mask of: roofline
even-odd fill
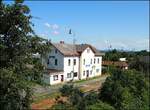
[[[63,56],[65,56],[54,44],[50,42],[50,44],[56,48]]]

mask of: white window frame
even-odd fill
[[[58,80],[58,75],[53,75],[53,80],[56,81]]]

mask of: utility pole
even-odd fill
[[[75,45],[75,41],[76,41],[74,37],[75,37],[75,32],[72,32],[71,28],[69,31],[69,34],[72,34],[72,51],[73,55],[72,53],[73,60],[72,73],[72,82],[74,79],[74,60],[77,60],[73,58],[76,56],[74,55],[75,53],[75,48],[76,50]]]

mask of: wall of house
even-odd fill
[[[102,56],[95,56],[96,61],[95,66],[95,76],[97,76],[101,75],[102,69]],[[98,64],[98,60],[99,58],[99,62]],[[99,72],[97,70],[98,68]]]
[[[61,75],[63,75],[63,73],[59,74],[54,74],[50,75],[50,85],[52,85],[62,83],[61,79]],[[58,80],[54,80],[54,76],[57,75],[58,75]]]
[[[93,51],[92,52],[91,47],[90,49],[89,47],[85,49],[82,53],[80,59],[80,71],[81,75],[80,73],[80,79],[84,79],[96,76],[101,75],[101,71],[102,57],[101,56],[97,57],[95,57],[95,55]],[[98,69],[99,69],[99,72],[95,71]],[[99,58],[99,63],[97,62],[98,60]],[[94,60],[95,58],[95,62],[94,64]],[[84,63],[85,61],[85,65]],[[85,70],[85,74],[84,72]]]
[[[48,74],[43,74],[43,79],[44,83],[49,84],[50,84],[50,75]]]
[[[59,70],[63,70],[64,65],[63,61],[64,63],[64,57],[54,46],[53,48],[52,46],[51,51],[48,55],[49,64],[47,66],[48,69],[54,69]],[[57,65],[55,65],[55,59],[57,59]],[[48,61],[47,60],[47,62],[48,62]]]
[[[79,57],[64,57],[64,80],[67,81],[74,79],[74,80],[78,80],[79,72]],[[74,72],[77,72],[77,77],[74,77],[73,79],[73,72],[71,75],[71,77],[67,77],[67,74],[72,72],[73,71],[73,63],[74,61],[72,60],[76,59],[76,65],[74,65]],[[68,64],[68,60],[70,60],[70,65]]]

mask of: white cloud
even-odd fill
[[[53,24],[52,26],[51,24],[52,29],[55,29],[53,30],[58,29],[59,29],[59,26],[57,24]]]
[[[55,24],[44,23],[46,24],[43,24],[47,27],[52,29],[55,30],[59,29],[59,25]]]
[[[53,35],[59,35],[60,33],[59,32],[55,30],[55,31],[52,32]]]
[[[52,26],[48,23],[45,23],[45,26],[49,28]]]

